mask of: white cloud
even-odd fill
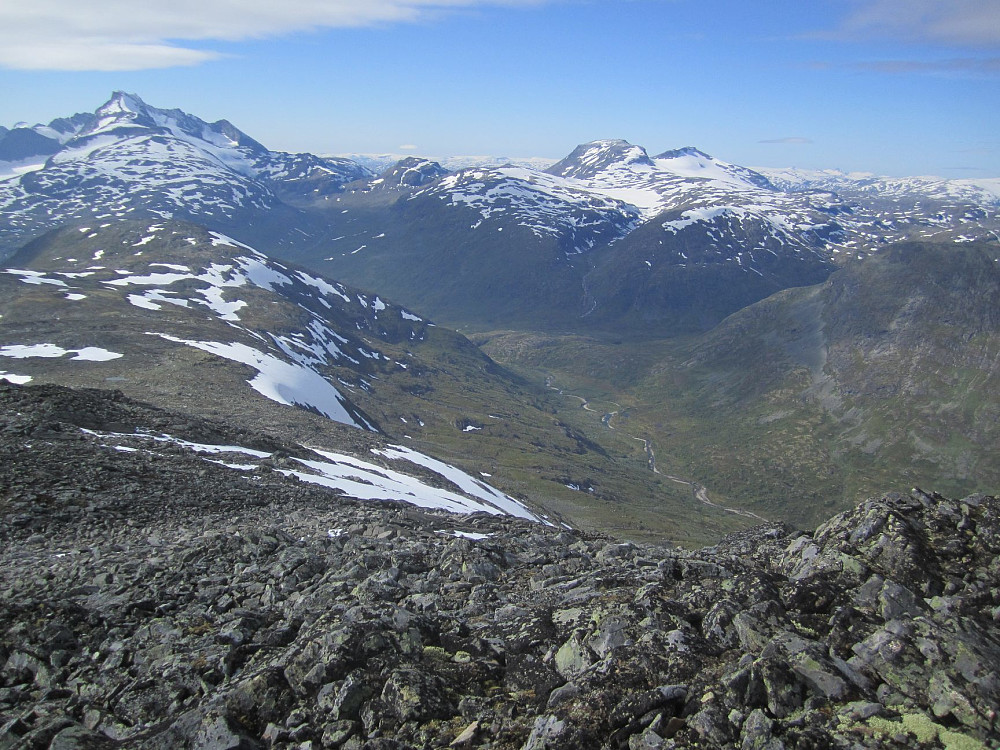
[[[405,144],[398,147],[400,150],[409,151],[414,151],[418,149],[418,146],[413,144]]]
[[[220,56],[214,53],[155,43],[120,43],[109,40],[69,40],[59,43],[46,42],[34,43],[28,42],[0,44],[0,66],[16,69],[37,70],[71,70],[120,71],[197,65]]]
[[[1000,44],[1000,3],[995,0],[855,0],[855,9],[847,18],[841,28],[840,35],[850,37],[891,37],[918,42],[932,42],[964,46],[994,46]]]
[[[270,37],[301,31],[414,21],[430,12],[486,5],[523,6],[538,5],[550,0],[287,0],[278,3],[273,0],[105,0],[30,0],[29,2],[0,2],[0,66],[19,69],[76,70],[134,70],[198,64],[219,57],[219,53],[185,46],[184,42],[231,41]]]

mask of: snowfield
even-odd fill
[[[297,468],[276,468],[280,474],[339,491],[349,497],[364,500],[405,502],[422,508],[441,510],[457,514],[483,513],[512,516],[549,525],[547,521],[516,500],[457,468],[402,446],[388,446],[384,449],[373,449],[372,453],[391,464],[392,468],[353,456],[319,449],[309,449],[315,458],[291,458]],[[205,456],[205,460],[244,473],[253,471],[274,457],[270,453],[235,445],[218,445],[197,443],[166,435],[109,433],[81,430],[111,449],[155,453],[156,444],[171,444]],[[434,472],[443,486],[435,486],[410,472],[418,468]],[[483,538],[478,534],[469,538]]]

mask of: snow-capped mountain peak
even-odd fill
[[[374,187],[392,188],[407,187],[417,187],[427,184],[448,174],[447,170],[438,163],[425,158],[417,157],[406,157],[382,172],[377,180],[371,182]]]
[[[254,155],[266,153],[267,149],[225,120],[210,124],[179,109],[161,109],[148,105],[138,96],[120,91],[115,91],[110,100],[96,110],[93,123],[79,133],[78,137],[82,138],[104,133],[123,133],[133,129],[163,131],[185,140],[196,139],[216,149],[242,149]]]
[[[611,170],[633,170],[653,167],[653,163],[644,148],[620,139],[595,140],[578,146],[565,158],[545,171],[558,176],[580,179],[592,179]]]
[[[657,169],[685,178],[704,179],[712,180],[738,188],[745,187],[773,190],[773,186],[764,175],[749,169],[720,161],[693,146],[681,148],[667,151],[653,158]]]
[[[221,228],[229,229],[250,222],[248,212],[268,211],[285,203],[314,201],[340,191],[349,182],[370,177],[371,173],[349,160],[270,151],[225,120],[209,123],[181,110],[154,108],[135,95],[117,91],[93,113],[56,120],[48,125],[0,133],[0,206],[11,220],[0,228],[0,245],[7,234],[27,232],[31,236],[68,221],[93,218],[156,217],[184,216],[202,220],[209,216]]]

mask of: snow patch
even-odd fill
[[[30,345],[11,345],[0,347],[0,356],[22,359],[31,358],[59,358],[69,354],[74,354],[71,360],[101,362],[121,358],[123,354],[114,352],[98,347],[86,347],[79,349],[66,349],[49,343]]]
[[[247,382],[252,388],[265,397],[278,403],[312,409],[335,421],[355,427],[362,428],[371,426],[359,424],[346,409],[346,400],[326,379],[308,366],[290,363],[241,343],[235,342],[227,344],[209,341],[198,341],[182,339],[161,333],[157,335],[166,340],[187,345],[229,360],[247,365],[257,370],[258,374]]]

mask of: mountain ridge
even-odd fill
[[[558,329],[627,328],[647,336],[681,335],[709,328],[727,314],[778,289],[817,280],[819,275],[905,237],[971,240],[998,230],[998,195],[964,183],[926,180],[809,182],[728,164],[692,147],[669,150],[652,159],[644,148],[616,139],[583,144],[546,172],[523,166],[473,167],[450,172],[431,166],[418,182],[385,191],[386,179],[349,160],[270,152],[224,120],[210,124],[180,111],[152,108],[136,96],[117,93],[93,115],[79,115],[26,131],[60,140],[61,149],[42,163],[4,162],[0,184],[0,209],[11,221],[0,229],[0,244],[9,252],[30,237],[63,222],[141,216],[186,218],[356,285],[372,287],[385,275],[384,293],[456,327],[469,324],[479,328],[515,323],[518,308],[535,308],[534,318]],[[416,279],[444,275],[456,267],[464,268],[462,285],[448,297],[430,294]],[[514,289],[534,281],[535,290],[510,304],[492,290],[499,284]],[[683,303],[692,313],[680,316],[674,311]],[[803,274],[802,258],[809,256],[810,272]],[[0,148],[20,130],[5,133]],[[537,236],[522,237],[525,226]]]

